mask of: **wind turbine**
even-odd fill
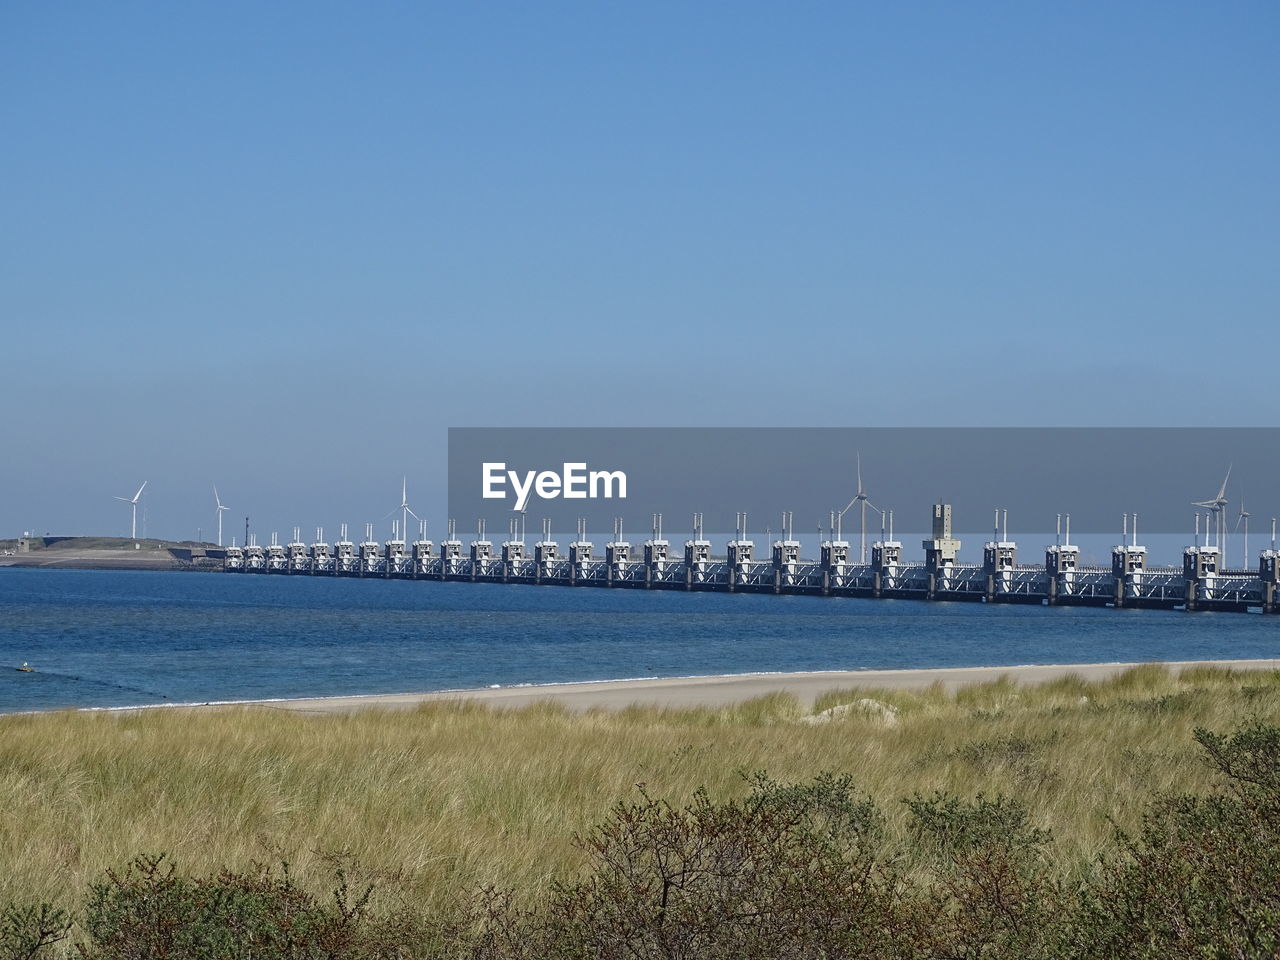
[[[402,477],[402,502],[398,507],[394,508],[384,516],[384,520],[393,514],[399,509],[402,513],[402,521],[400,529],[400,536],[407,541],[407,520],[408,516],[413,516],[415,520],[422,521],[412,510],[409,506],[407,499],[407,477]]]
[[[1248,569],[1249,565],[1248,538],[1248,521],[1251,515],[1246,511],[1243,496],[1235,528],[1238,532],[1242,522],[1243,524],[1242,569]]]
[[[131,539],[136,540],[137,508],[140,498],[147,483],[145,480],[132,498],[127,498],[116,496],[114,499],[131,504],[132,508]]]
[[[215,498],[216,508],[216,512],[218,524],[217,544],[220,548],[222,545],[222,513],[230,508],[221,504],[217,490],[214,484],[213,489]]]
[[[868,506],[878,512],[882,512],[871,503],[862,483],[860,463],[860,452],[857,457],[857,491],[855,496],[846,507],[837,514],[837,519],[842,519],[845,513],[856,503],[861,504],[860,563],[866,564],[866,523]]]
[[[1224,519],[1225,509],[1229,501],[1225,496],[1227,485],[1233,465],[1229,464],[1227,472],[1216,497],[1210,500],[1192,502],[1192,505],[1207,508],[1215,514],[1216,523],[1218,534],[1218,546],[1223,563],[1225,560],[1226,536]]]

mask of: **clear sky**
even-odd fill
[[[1268,2],[713,3],[92,3],[8,1],[0,13],[0,532],[128,533],[127,497],[146,478],[148,534],[183,538],[213,527],[211,483],[259,532],[378,519],[399,500],[401,475],[437,537],[444,517],[445,429],[452,425],[1276,424],[1280,405],[1276,325],[1280,288],[1280,5]]]

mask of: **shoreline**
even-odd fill
[[[1088,680],[1102,680],[1143,664],[1138,662],[814,671],[580,681],[402,693],[147,704],[113,707],[76,707],[8,712],[0,716],[28,716],[69,710],[81,713],[126,713],[163,709],[266,708],[321,715],[350,713],[366,710],[408,710],[432,702],[477,702],[497,708],[519,708],[542,702],[557,703],[577,712],[595,709],[621,710],[634,705],[670,709],[727,706],[774,693],[791,693],[810,709],[818,697],[832,690],[849,688],[920,689],[939,683],[950,692],[967,685],[993,681],[1006,676],[1018,683],[1035,684],[1074,674]],[[1241,670],[1280,670],[1280,658],[1240,660],[1153,661],[1173,671],[1202,665]]]

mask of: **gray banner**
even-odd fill
[[[1073,532],[1118,532],[1124,513],[1138,513],[1144,532],[1191,533],[1195,515],[1210,513],[1215,500],[1228,531],[1238,527],[1243,503],[1259,533],[1280,508],[1280,428],[451,428],[448,441],[449,513],[465,527],[484,517],[500,529],[523,508],[531,530],[544,517],[562,531],[584,517],[592,531],[607,531],[620,515],[628,530],[647,529],[652,513],[663,513],[669,529],[689,530],[691,514],[701,512],[707,534],[733,532],[738,511],[746,511],[757,528],[791,510],[798,531],[829,523],[830,512],[845,509],[857,494],[857,464],[860,456],[863,489],[869,504],[868,527],[880,528],[878,509],[894,510],[897,529],[927,529],[932,503],[951,503],[957,531],[989,530],[994,507],[1008,510],[1009,533],[1053,531],[1057,514],[1070,514]],[[844,516],[845,533],[854,531],[861,505],[855,504]]]

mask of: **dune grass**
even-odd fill
[[[807,779],[822,771],[847,772],[888,811],[890,831],[906,824],[905,797],[943,789],[963,796],[1009,794],[1029,807],[1035,825],[1053,830],[1066,876],[1112,844],[1115,826],[1132,827],[1152,793],[1208,791],[1213,777],[1190,733],[1198,725],[1224,731],[1255,720],[1280,721],[1280,673],[1193,667],[1178,673],[1149,664],[1100,683],[1069,676],[1034,687],[1001,680],[947,694],[940,686],[921,691],[835,690],[820,698],[814,712],[868,698],[895,709],[853,710],[827,723],[806,723],[795,698],[778,694],[722,709],[675,710],[638,707],[576,714],[549,703],[512,711],[465,703],[432,703],[411,711],[312,716],[264,708],[172,709],[111,713],[0,716],[0,902],[64,901],[139,853],[165,853],[193,873],[287,859],[302,883],[328,884],[335,862],[420,908],[444,907],[470,888],[491,883],[533,895],[581,863],[571,837],[600,821],[618,799],[634,799],[637,784],[678,804],[704,786],[713,798],[742,795],[744,773],[762,770],[781,780]]]

